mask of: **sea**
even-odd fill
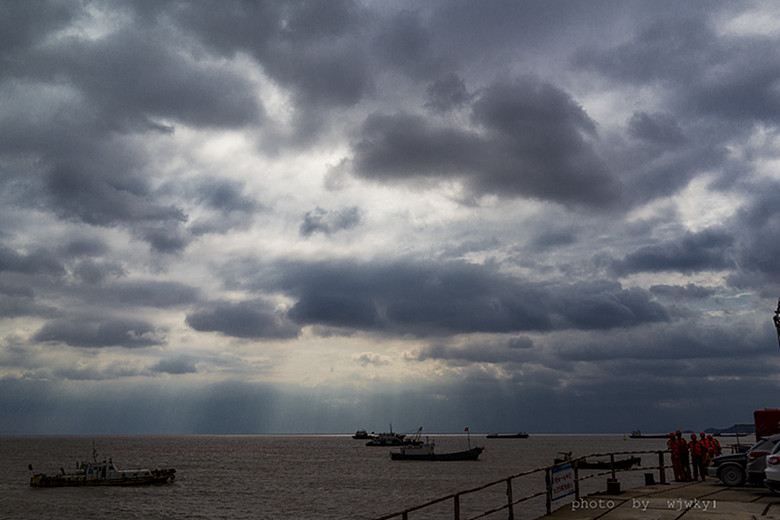
[[[391,447],[367,447],[364,440],[354,440],[350,434],[324,435],[5,436],[0,439],[0,519],[10,519],[204,519],[372,519],[553,463],[559,452],[571,452],[575,457],[595,453],[664,450],[665,439],[631,439],[621,434],[587,435],[532,434],[526,439],[487,439],[485,434],[430,434],[438,452],[460,451],[474,445],[486,448],[478,461],[440,462],[390,460]],[[100,460],[111,458],[120,469],[175,467],[176,478],[171,484],[131,487],[37,488],[29,487],[30,470],[52,474],[75,469],[77,460],[90,460],[94,442]],[[506,483],[460,498],[461,519],[506,503]],[[517,499],[544,489],[544,472],[513,480],[513,498]],[[410,519],[453,518],[453,500],[448,500],[438,505],[408,514]],[[545,513],[545,499],[540,497],[515,506],[515,518],[537,518]],[[645,484],[645,473],[653,473],[658,480],[658,470],[641,470],[617,474],[623,489]],[[583,494],[606,490],[606,474],[582,482]],[[553,503],[553,508],[572,507],[572,495]],[[657,455],[642,455],[644,466],[657,466]],[[485,518],[507,518],[506,510]]]

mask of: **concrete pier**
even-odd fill
[[[724,485],[718,480],[713,479],[703,482],[657,484],[626,490],[617,494],[595,494],[567,504],[541,518],[551,520],[752,520],[780,520],[780,496],[763,487],[749,486],[730,488]]]

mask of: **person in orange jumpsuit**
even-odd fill
[[[683,481],[691,481],[691,475],[689,461],[689,451],[687,442],[682,436],[681,430],[676,430],[676,447],[679,455],[682,477]]]
[[[704,451],[703,464],[705,468],[709,466],[711,459],[714,455],[713,454],[712,444],[708,441],[705,433],[701,431],[699,441],[703,445]]]
[[[707,436],[707,440],[711,450],[712,450],[712,457],[716,457],[722,455],[722,449],[719,441],[710,434]]]
[[[684,478],[679,452],[677,446],[677,441],[675,437],[675,433],[671,432],[667,441],[667,448],[671,454],[671,462],[675,481],[682,481]]]
[[[691,434],[691,440],[689,444],[691,459],[691,463],[693,467],[693,481],[698,480],[700,475],[703,482],[706,476],[704,463],[705,457],[707,454],[707,448],[701,440],[698,440],[696,434]]]

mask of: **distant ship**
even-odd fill
[[[395,446],[418,445],[423,443],[419,439],[422,430],[421,426],[414,435],[410,438],[403,434],[393,432],[391,423],[389,432],[387,432],[376,434],[372,433],[369,437],[370,439],[366,444],[366,446],[382,447]]]
[[[640,430],[635,430],[633,431],[632,431],[629,437],[634,439],[639,438],[668,438],[668,434],[642,434]]]
[[[516,433],[492,433],[487,435],[487,438],[494,439],[501,439],[524,438],[528,438],[530,434],[523,432]]]

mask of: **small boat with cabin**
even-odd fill
[[[484,447],[477,447],[471,448],[469,443],[469,448],[465,451],[442,453],[435,453],[435,442],[426,437],[424,444],[420,439],[422,428],[420,428],[415,435],[410,444],[401,447],[400,451],[395,452],[391,452],[391,460],[439,461],[467,461],[478,460],[479,455],[484,451]]]
[[[97,454],[93,446],[93,460],[78,462],[75,472],[67,472],[61,468],[59,473],[49,475],[42,473],[33,473],[30,479],[30,486],[36,487],[102,486],[131,486],[136,485],[159,484],[171,482],[175,479],[175,469],[120,469],[114,464],[112,459],[98,461]],[[29,464],[28,468],[32,473],[33,469]]]
[[[406,460],[429,461],[471,461],[478,460],[479,455],[484,451],[484,447],[475,447],[464,451],[445,453],[435,453],[435,444],[433,442],[415,446],[402,446],[399,452],[391,452],[391,460]]]

